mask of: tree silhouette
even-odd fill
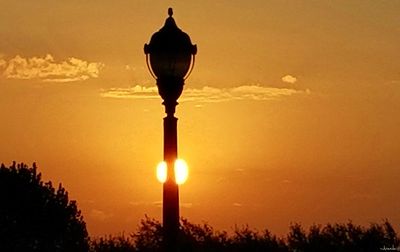
[[[181,232],[179,238],[181,251],[188,251],[195,252],[199,251],[237,252],[241,251],[250,252],[287,252],[291,251],[304,252],[318,252],[322,251],[331,252],[345,252],[350,251],[363,252],[389,250],[398,250],[399,243],[399,239],[391,225],[387,220],[380,224],[372,224],[368,227],[362,227],[349,222],[345,224],[328,224],[324,226],[318,225],[311,226],[307,232],[300,224],[294,224],[290,226],[290,230],[288,234],[285,238],[279,238],[272,234],[267,230],[260,232],[251,229],[247,226],[240,227],[236,227],[233,234],[229,235],[225,232],[216,231],[208,223],[198,224],[191,223],[186,219],[181,219]],[[92,241],[92,251],[101,252],[132,252],[136,251],[145,252],[161,251],[162,241],[162,226],[160,222],[146,216],[142,220],[136,232],[129,237],[121,236],[103,238]]]
[[[389,250],[397,250],[400,243],[395,231],[389,222],[386,220],[381,224],[375,224],[373,223],[367,228],[356,225],[354,225],[351,221],[346,224],[328,224],[323,227],[319,225],[315,225],[311,226],[308,233],[304,231],[299,224],[294,224],[290,227],[290,231],[287,237],[288,245],[291,250],[316,252],[318,251],[337,252],[354,251],[358,252],[371,251],[377,251],[384,250],[384,248],[392,248]]]
[[[144,220],[142,219],[138,228],[138,231],[132,235],[133,240],[137,251],[144,251],[148,252],[159,251],[162,249],[163,239],[163,231],[162,226],[160,222],[154,219],[150,218],[146,215]]]
[[[95,239],[91,241],[91,247],[90,251],[93,252],[129,252],[142,251],[137,249],[136,249],[134,245],[135,244],[131,237],[123,235],[116,236],[100,237],[102,238]]]
[[[74,251],[78,252],[83,251],[88,251],[88,244],[89,240],[86,226],[80,211],[77,208],[75,201],[70,201],[67,193],[60,183],[57,190],[53,187],[51,182],[44,183],[41,179],[41,174],[37,173],[37,169],[35,163],[30,169],[27,165],[20,163],[17,166],[15,162],[10,167],[6,167],[3,163],[0,168],[0,251]]]

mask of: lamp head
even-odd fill
[[[157,32],[153,34],[149,44],[145,44],[144,51],[146,55],[147,63],[152,74],[157,80],[157,84],[159,93],[166,103],[167,100],[172,100],[176,101],[182,93],[184,81],[188,76],[194,64],[194,56],[197,51],[197,47],[191,43],[190,36],[178,28],[173,17],[172,7],[167,10],[169,16],[166,20],[164,26]]]

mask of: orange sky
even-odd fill
[[[246,224],[259,229],[267,227],[277,234],[287,233],[289,222],[299,221],[305,225],[350,220],[363,225],[388,218],[399,231],[400,219],[398,195],[400,176],[400,60],[400,1],[235,1],[121,1],[20,1],[0,0],[2,12],[0,19],[0,162],[37,162],[44,178],[63,184],[81,208],[91,234],[99,235],[133,231],[144,214],[161,219],[161,186],[155,178],[155,167],[162,158],[162,119],[164,111],[155,89],[155,82],[150,76],[145,65],[143,46],[164,23],[168,7],[174,7],[174,17],[179,27],[189,34],[199,49],[195,69],[186,83],[184,93],[177,108],[180,157],[185,159],[190,167],[190,178],[181,188],[181,214],[193,222],[207,221],[216,228],[229,230],[236,225]]]

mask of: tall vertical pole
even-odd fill
[[[170,252],[174,252],[179,250],[178,242],[179,224],[179,189],[175,179],[174,165],[177,158],[177,119],[174,115],[178,99],[182,93],[185,79],[187,78],[193,68],[195,55],[197,52],[197,46],[192,44],[189,35],[178,28],[173,17],[173,11],[170,7],[168,10],[168,16],[163,27],[157,32],[152,35],[150,43],[144,45],[144,51],[146,55],[146,63],[152,75],[157,81],[158,93],[162,97],[165,110],[167,115],[164,119],[164,160],[167,165],[167,178],[163,186],[163,210],[164,250]]]
[[[177,158],[177,119],[171,112],[170,114],[167,108],[167,115],[164,119],[164,160],[167,164],[167,179],[163,186],[163,221],[164,235],[165,251],[174,252],[178,250],[177,244],[179,228],[179,189],[177,184],[175,181],[174,164]]]

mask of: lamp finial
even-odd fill
[[[173,13],[173,9],[171,7],[169,8],[168,9],[168,13],[169,17],[172,17]]]

